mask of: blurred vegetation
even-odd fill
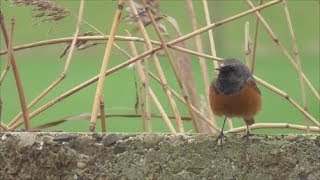
[[[32,18],[32,8],[21,6],[13,6],[8,1],[0,0],[2,8],[8,27],[10,23],[10,18],[15,17],[16,21],[14,44],[19,45],[39,41],[72,36],[74,32],[79,3],[75,1],[65,0],[53,1],[70,10],[71,15],[60,22],[49,23],[45,22],[37,24],[37,20]],[[65,47],[65,44],[58,44],[19,51],[15,53],[27,99],[29,103],[62,73],[66,57],[58,59]],[[319,15],[319,3],[315,1],[288,1],[289,9],[302,61],[302,67],[306,75],[319,91]],[[256,59],[257,59],[255,74],[273,85],[286,92],[301,105],[299,78],[289,62],[276,46],[261,25],[260,27]],[[134,78],[135,70],[125,68],[106,78],[104,93],[106,113],[134,113],[134,106],[136,98],[136,92]],[[98,74],[104,51],[104,44],[83,50],[74,52],[71,67],[66,79],[38,104],[35,108],[88,79]],[[244,60],[244,25],[246,21],[250,22],[251,37],[253,37],[255,16],[250,15],[222,26],[214,30],[214,34],[218,57],[235,57]],[[96,84],[94,84],[44,112],[32,120],[32,126],[58,119],[65,116],[83,114],[91,111]],[[256,118],[256,122],[282,122],[298,124],[304,124],[304,117],[291,105],[284,99],[264,88],[260,87],[263,97],[263,109]],[[86,1],[84,19],[104,33],[109,34],[117,1]],[[282,3],[264,10],[262,14],[280,40],[293,56],[291,41],[286,22]],[[10,71],[0,90],[3,102],[3,110],[2,121],[7,122],[20,112],[20,106],[12,72]],[[177,21],[183,34],[187,34],[192,31],[189,17],[186,10],[184,1],[161,1],[160,9],[162,13],[174,17]],[[249,9],[243,1],[220,1],[210,0],[209,5],[212,17],[211,21],[215,22]],[[107,131],[134,132],[141,131],[141,121],[137,118],[109,118],[107,122]],[[73,131],[88,131],[88,121],[71,121],[53,128],[54,130]],[[319,103],[307,89],[309,111],[315,118],[319,119]],[[177,84],[166,58],[161,58],[162,65],[166,72],[169,84],[179,92]],[[192,57],[194,71],[198,85],[199,92],[204,93],[202,78],[197,57]],[[202,1],[193,1],[200,28],[206,25],[203,9]],[[152,81],[152,85],[168,114],[172,114],[161,87]],[[125,61],[127,57],[118,50],[114,49],[109,68]],[[167,129],[160,119],[152,119],[154,132],[167,132]],[[125,29],[133,30],[134,26],[122,21],[117,34],[126,36]],[[207,33],[202,33],[202,37],[205,53],[210,54],[210,48]],[[294,132],[290,130],[262,130],[258,132],[279,133]],[[173,30],[168,23],[163,22],[167,27],[169,34],[168,39],[175,39]],[[82,24],[81,33],[94,30],[87,25]],[[191,39],[186,41],[188,48],[195,49],[195,43]],[[6,56],[0,56],[1,69],[5,67]],[[1,50],[7,49],[1,34],[0,43]],[[210,76],[213,80],[213,65],[208,62]],[[117,43],[124,49],[129,50],[127,42]],[[185,107],[178,103],[182,115],[187,113]],[[153,39],[157,39],[151,27],[147,27]],[[242,121],[234,120],[234,126],[242,126]],[[191,122],[185,122],[187,130],[191,130]],[[142,52],[142,45],[137,43],[140,53]],[[152,111],[157,114],[157,110],[153,107]],[[137,32],[133,36],[141,36]]]

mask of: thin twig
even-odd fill
[[[258,17],[265,28],[267,32],[275,43],[276,43],[277,46],[281,51],[287,58],[294,68],[299,74],[299,69],[297,64],[294,60],[290,54],[283,45],[275,34],[272,30],[271,28],[259,12],[255,12],[255,15]],[[317,91],[308,79],[302,71],[302,76],[304,80],[307,84],[311,90],[318,101],[320,101],[320,97]],[[255,8],[251,1],[250,0],[246,0],[246,1],[250,8]]]
[[[297,63],[298,69],[299,78],[301,93],[302,101],[302,105],[304,110],[307,111],[308,107],[307,106],[307,99],[305,89],[305,85],[303,80],[301,62],[300,57],[295,36],[292,25],[286,0],[283,0],[285,14],[289,30],[292,42],[292,45],[295,57],[295,62]],[[307,118],[305,118],[306,121],[307,130],[306,132],[308,136],[309,128],[309,124]]]
[[[12,49],[13,39],[14,30],[15,20],[13,17],[11,20],[11,29],[9,41],[8,46],[8,59],[10,60],[17,88],[20,102],[22,112],[24,121],[25,129],[28,131],[32,130],[31,129],[29,121],[28,109],[27,108],[24,92],[18,69],[15,58],[14,53]]]
[[[121,17],[123,7],[124,7],[125,0],[119,0],[118,7],[114,16],[112,27],[111,26],[110,38],[106,46],[104,55],[100,71],[99,78],[94,99],[92,110],[92,114],[90,122],[90,126],[89,128],[90,132],[94,132],[96,124],[96,122],[98,111],[99,103],[103,90],[105,75],[104,75],[109,63],[109,58],[111,54],[114,40],[115,34],[118,28],[119,21]]]

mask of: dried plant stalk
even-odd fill
[[[292,42],[292,45],[295,57],[295,62],[297,63],[299,78],[301,93],[302,101],[302,105],[304,110],[307,111],[307,99],[305,89],[305,85],[303,80],[301,62],[300,57],[297,45],[297,43],[293,29],[289,12],[286,0],[283,0],[285,14],[289,30]],[[307,118],[305,118],[306,122],[307,129],[306,133],[308,134],[309,130],[309,124]]]
[[[255,12],[255,14],[259,19],[264,26],[267,32],[275,43],[276,43],[277,46],[281,51],[287,58],[294,68],[299,74],[299,69],[297,64],[283,45],[279,40],[268,24],[259,12]],[[317,91],[308,79],[303,72],[301,74],[304,80],[307,84],[311,90],[318,101],[320,101],[320,97]],[[255,8],[251,1],[250,0],[246,0],[246,1],[250,8]]]
[[[276,128],[285,129],[283,128],[305,131],[307,130],[307,127],[305,126],[298,125],[286,123],[257,123],[250,126],[251,131],[252,130],[257,129],[278,129]],[[234,128],[234,129],[226,131],[226,133],[235,133],[242,132],[246,131],[246,126],[244,126],[242,127]],[[318,127],[310,127],[310,131],[313,132],[320,132],[320,128]]]
[[[27,108],[24,92],[18,69],[17,65],[16,64],[14,53],[12,49],[13,40],[14,28],[15,20],[13,19],[11,19],[11,27],[10,36],[8,44],[8,59],[10,60],[17,88],[20,102],[22,112],[24,121],[25,129],[28,131],[32,130],[31,129],[29,121],[28,109]]]
[[[161,80],[163,83],[164,84],[163,89],[164,90],[169,101],[171,107],[175,116],[175,118],[178,128],[179,132],[183,134],[184,130],[180,115],[176,104],[172,96],[172,92],[167,89],[167,81],[165,77],[164,73],[161,67],[161,65],[157,56],[155,55],[157,54],[152,54],[151,56]],[[134,2],[131,0],[129,0],[129,5],[132,12],[136,19],[136,22],[143,37],[146,42],[146,43],[148,50],[151,50],[152,49],[152,45],[149,37],[141,20],[136,9]]]
[[[302,113],[311,121],[317,126],[320,127],[320,123],[306,111],[293,100],[288,94],[277,88],[264,81],[256,76],[254,76],[254,77],[258,83],[270,90],[276,93],[284,98],[297,109]]]
[[[159,101],[150,87],[149,88],[149,92],[150,96],[154,102],[159,111],[162,116],[162,118],[169,129],[170,133],[176,133],[176,131],[173,126],[169,118],[165,112]]]
[[[8,39],[8,34],[4,19],[4,16],[1,9],[0,10],[0,25],[5,43],[8,49],[9,40]],[[4,79],[11,66],[10,61],[10,59],[7,59],[5,68],[3,72],[1,73],[0,80],[0,86],[1,86]]]
[[[205,101],[206,107],[209,107],[209,90],[210,82],[207,69],[206,60],[203,58],[199,56],[199,61],[203,79],[204,83],[205,95]],[[185,2],[191,23],[193,31],[197,30],[198,29],[198,25],[192,2],[191,0],[185,0]],[[203,53],[203,49],[202,42],[200,35],[195,35],[197,36],[194,36],[195,43],[197,50],[199,53]],[[204,133],[208,132],[212,132],[212,129],[211,129],[203,123],[197,122],[200,130],[200,132],[204,132]],[[214,117],[210,110],[209,109],[211,108],[207,108],[207,110],[206,114],[209,114],[210,119],[214,120]]]
[[[1,122],[0,123],[0,128],[1,126],[0,130],[2,128],[4,131],[8,130],[9,128],[5,123]],[[0,132],[1,132],[2,131],[0,131]]]
[[[256,54],[257,44],[258,38],[259,26],[260,22],[259,24],[259,19],[260,18],[256,17],[255,28],[254,41],[252,51],[252,63],[253,63],[252,68],[252,72],[253,74],[255,68]],[[263,3],[263,0],[260,0],[260,5],[264,4]]]
[[[119,20],[121,17],[122,11],[125,1],[126,0],[119,0],[119,2],[118,7],[114,16],[113,24],[112,24],[109,41],[107,43],[102,63],[98,82],[94,99],[92,110],[92,114],[90,122],[90,126],[89,128],[90,132],[94,132],[95,128],[98,111],[99,102],[102,94],[104,84],[105,76],[105,70],[107,69],[109,62],[109,57],[110,57],[114,40],[115,34],[117,30],[119,22]]]
[[[148,67],[145,59],[141,60],[144,62],[144,67],[141,62],[142,61],[137,61],[135,64],[136,69],[140,78],[140,80],[142,87],[142,95],[140,95],[144,98],[141,98],[140,102],[142,113],[142,122],[144,130],[145,130],[148,132],[152,132],[151,116],[150,105],[150,95],[148,90],[149,88],[149,79],[148,74],[143,70],[146,69],[147,71]],[[134,56],[138,56],[137,50],[133,41],[130,41],[129,43],[131,51],[133,55]],[[127,33],[130,37],[131,35],[129,31],[128,30]]]
[[[101,128],[101,132],[104,133],[106,132],[106,119],[105,119],[106,117],[104,108],[105,108],[104,102],[104,98],[102,97],[101,96],[100,103],[100,112]]]
[[[199,125],[203,122],[198,122],[200,121],[196,119],[193,113],[191,106],[192,104],[189,98],[186,88],[183,83],[182,80],[181,73],[178,69],[178,66],[175,61],[172,54],[169,50],[168,46],[167,46],[163,36],[160,31],[157,25],[156,26],[156,22],[154,19],[153,15],[147,7],[146,10],[151,20],[152,24],[155,29],[158,36],[163,46],[165,52],[169,60],[171,66],[180,88],[182,91],[183,96],[185,100],[193,125],[194,129],[198,132],[205,132],[205,130],[203,129],[199,129]]]
[[[214,38],[213,31],[211,28],[210,30],[208,30],[209,41],[210,45],[211,55],[215,57],[217,56],[215,44]],[[202,0],[204,9],[205,17],[207,26],[208,25],[212,24],[211,20],[210,19],[210,13],[208,5],[208,1],[206,0]],[[216,123],[216,121],[214,116],[212,112],[212,111],[209,110],[209,116],[213,121],[213,123]],[[227,122],[229,129],[232,129],[233,127],[232,121],[231,121],[228,117]],[[219,67],[219,65],[217,61],[213,61],[213,64],[215,69]],[[217,75],[217,73],[215,70],[215,75]],[[209,108],[210,110],[210,107]]]
[[[246,63],[251,73],[253,73],[254,63],[252,58],[250,58],[251,51],[250,44],[250,38],[249,27],[249,23],[248,20],[245,24],[245,34],[244,47],[244,51],[246,58]]]

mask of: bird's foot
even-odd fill
[[[223,141],[227,139],[227,135],[226,137],[222,131],[217,138],[216,141],[216,145],[221,146],[222,148],[223,142]]]
[[[244,139],[246,139],[246,141],[249,141],[250,137],[254,135],[255,134],[253,134],[248,131],[247,132],[246,134],[241,137]]]

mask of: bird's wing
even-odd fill
[[[248,85],[250,85],[250,87],[251,87],[257,92],[261,95],[261,91],[260,90],[257,86],[255,80],[253,76],[250,76],[247,80]]]

